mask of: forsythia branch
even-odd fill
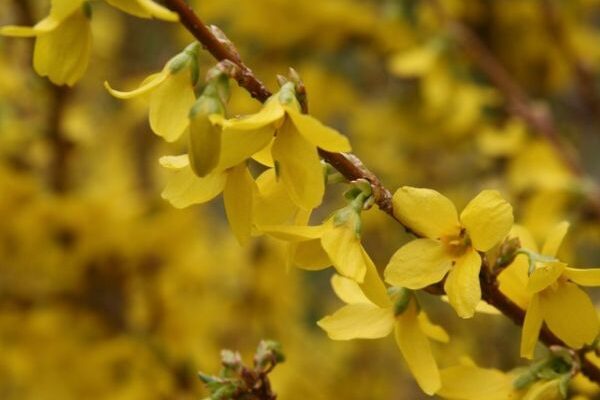
[[[553,144],[576,175],[582,175],[580,163],[565,152],[559,140],[559,136],[550,115],[546,112],[541,112],[534,107],[525,94],[477,38],[467,29],[458,23],[448,22],[481,68],[506,97],[512,109]],[[236,51],[219,40],[211,30],[202,22],[191,8],[182,0],[164,0],[165,4],[179,15],[181,24],[219,61],[228,60],[237,65],[242,72],[235,76],[239,85],[244,88],[257,100],[264,102],[271,96],[271,92],[264,85],[242,61]],[[356,156],[349,154],[327,152],[319,149],[320,155],[350,181],[365,179],[372,184],[375,201],[379,208],[400,222],[394,215],[391,193],[372,172],[368,170]],[[525,311],[513,302],[500,291],[496,277],[491,271],[488,261],[483,262],[480,278],[483,299],[496,308],[518,325],[523,325]],[[589,378],[600,384],[600,369],[585,358],[586,348],[579,352],[582,365],[582,372]],[[540,340],[548,346],[557,345],[568,347],[549,330],[544,326],[540,333]],[[438,284],[428,290],[431,294],[442,294]],[[598,213],[600,216],[600,204],[598,204]]]

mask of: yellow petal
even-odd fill
[[[291,107],[285,107],[286,112],[291,118],[298,131],[313,145],[325,150],[333,152],[347,152],[351,151],[351,145],[347,138],[335,130],[322,124],[320,121],[311,116],[302,114],[297,110]]]
[[[575,284],[566,282],[567,283],[560,283],[556,289],[550,289],[546,290],[540,294],[540,303],[544,319],[549,329],[561,339],[569,346],[576,349],[580,348],[585,344],[591,344],[598,334],[600,326],[595,308],[588,295]]]
[[[171,156],[164,156],[159,159],[160,165],[167,169],[172,170],[179,170],[185,168],[189,166],[189,158],[187,154],[181,154],[183,155]]]
[[[357,282],[349,278],[344,277],[338,274],[334,274],[331,279],[331,284],[334,291],[337,296],[343,301],[348,304],[373,304],[365,295],[361,289]]]
[[[50,14],[45,18],[38,22],[34,27],[14,26],[7,26],[0,28],[0,35],[23,37],[31,37],[50,32],[56,28],[76,12],[81,10],[84,0],[71,0],[67,1],[59,0],[53,0],[51,3],[51,7]]]
[[[248,131],[228,129],[224,129],[222,133],[222,148],[218,168],[222,170],[236,165],[249,158],[257,152],[267,147],[272,140],[274,131],[271,127],[263,127],[252,131]]]
[[[579,285],[584,286],[600,286],[600,269],[596,268],[589,268],[585,269],[575,268],[566,267],[563,273],[563,275]]]
[[[336,311],[333,315],[327,316],[316,323],[327,332],[328,336],[334,340],[346,340],[362,338],[365,339],[372,339],[385,337],[392,331],[394,324],[394,317],[391,308],[381,308],[372,304],[361,303],[347,305]]]
[[[159,73],[153,74],[147,77],[140,86],[140,87],[134,90],[125,92],[126,91],[119,91],[112,88],[109,83],[105,81],[104,85],[108,92],[114,97],[121,99],[130,99],[142,95],[151,91],[164,82],[170,75],[167,69],[165,69]]]
[[[546,400],[561,399],[563,398],[560,392],[559,387],[559,379],[553,379],[546,381],[542,380],[534,383],[528,390],[526,394],[523,396],[522,400]]]
[[[34,28],[35,27],[21,26],[15,26],[12,25],[0,27],[0,35],[4,36],[21,37],[33,37],[39,34],[45,32]]]
[[[90,58],[92,43],[92,35],[89,20],[84,14],[82,9],[72,14],[53,30],[37,37],[35,46],[33,63],[35,71],[41,76],[46,76],[56,85],[65,85],[73,86],[85,73]]]
[[[138,4],[144,9],[152,16],[156,18],[168,21],[174,22],[179,20],[178,14],[177,14],[158,4],[153,1],[149,0],[137,0]]]
[[[536,343],[537,343],[539,334],[543,321],[543,316],[539,298],[539,295],[534,295],[531,299],[529,303],[523,324],[520,349],[521,356],[529,359],[533,358]]]
[[[472,400],[507,400],[512,398],[513,388],[512,377],[497,370],[480,368],[473,365],[459,365],[443,369],[440,372],[442,384],[440,390],[436,393],[441,397],[449,399]]]
[[[197,177],[190,168],[186,154],[185,158],[179,157],[163,157],[159,160],[162,165],[170,170],[167,184],[161,195],[165,199],[169,201],[175,208],[184,208],[194,204],[203,203],[209,201],[218,195],[224,188],[226,181],[226,173],[215,172],[202,178]]]
[[[149,0],[106,0],[109,4],[125,12],[140,18],[150,18],[154,17],[160,19],[168,21],[177,21],[179,16],[175,13]]]
[[[460,228],[456,209],[451,201],[436,191],[428,189],[409,187],[402,187],[396,191],[393,197],[394,211],[394,215],[405,225],[417,233],[428,238],[437,239],[446,236],[454,236],[458,235]]]
[[[69,17],[73,13],[81,10],[83,3],[87,0],[51,0],[51,5],[50,16],[55,19],[59,21],[63,21]]]
[[[273,138],[266,146],[251,156],[254,160],[267,167],[272,168],[274,167],[274,161],[272,155],[272,147],[274,142]]]
[[[303,138],[290,123],[284,122],[276,137],[272,149],[272,157],[278,165],[279,177],[285,185],[292,200],[301,207],[308,210],[315,208],[321,203],[325,188],[323,170],[316,148]]]
[[[222,136],[221,128],[212,124],[206,114],[199,114],[190,118],[189,133],[189,139],[188,150],[190,165],[195,174],[201,177],[205,176],[215,168],[219,162],[221,150]]]
[[[484,190],[472,200],[465,208],[461,214],[460,218],[470,237],[473,245],[478,251],[487,251],[506,237],[512,227],[513,219],[512,206],[502,198],[499,192],[492,190]]]
[[[438,241],[429,239],[416,239],[406,244],[397,251],[390,260],[384,272],[385,281],[390,284],[396,286],[405,287],[411,289],[419,289],[442,280],[451,267],[452,263],[452,257],[446,252],[442,243]]]
[[[294,225],[280,225],[276,226],[262,226],[260,230],[269,235],[281,240],[293,242],[298,241],[304,241],[314,239],[320,239],[326,228],[321,225],[316,226]]]
[[[395,325],[395,336],[396,342],[413,376],[421,388],[427,394],[432,395],[441,387],[441,382],[437,364],[434,358],[431,350],[429,341],[423,332],[421,331],[417,316],[416,306],[413,300],[405,312],[396,317],[397,321]]]
[[[307,270],[321,270],[332,266],[332,263],[327,254],[322,247],[320,239],[315,239],[295,243],[294,242],[295,248],[293,259],[293,263],[296,267]]]
[[[333,265],[340,274],[361,283],[363,282],[368,268],[360,241],[355,232],[350,218],[350,222],[336,227],[331,220],[326,223],[326,228],[321,238],[321,244],[331,260]]]
[[[258,113],[226,120],[223,123],[224,128],[230,128],[236,130],[253,130],[273,124],[283,119],[285,112],[282,106],[277,99],[277,94],[275,94],[267,101]]]
[[[250,237],[252,225],[252,215],[253,199],[257,190],[253,179],[244,162],[228,171],[226,184],[224,188],[223,196],[226,214],[231,228],[235,236],[241,244],[245,244]]]
[[[366,271],[363,282],[359,285],[361,290],[370,301],[381,307],[388,307],[392,305],[391,301],[387,293],[387,290],[379,275],[377,268],[365,250],[361,245],[361,249],[366,266]]]
[[[542,254],[547,256],[554,257],[557,255],[559,249],[562,242],[568,231],[570,225],[567,221],[563,221],[553,228],[550,232],[542,249]]]
[[[178,139],[186,129],[189,123],[188,116],[190,110],[196,99],[191,81],[190,68],[185,67],[175,73],[169,74],[168,78],[151,93],[150,99],[149,116],[151,129],[158,135],[162,137],[168,142],[172,142]]]
[[[421,311],[418,315],[418,322],[420,328],[426,336],[432,339],[442,343],[448,343],[450,339],[448,333],[441,326],[434,324],[429,320],[428,316],[425,312]]]
[[[467,253],[460,257],[450,271],[444,285],[450,303],[457,313],[462,318],[471,318],[474,314],[477,306],[481,300],[481,292],[479,280],[479,273],[481,266],[481,257],[474,249],[470,249]]]
[[[530,275],[527,287],[528,292],[533,293],[539,292],[554,283],[562,274],[566,266],[564,263],[556,262],[551,263],[537,264],[535,271]]]
[[[529,279],[528,274],[529,263],[528,258],[524,255],[518,255],[511,264],[502,271],[498,277],[499,286],[502,293],[503,293],[522,308],[526,308],[532,294],[527,289]]]
[[[534,252],[538,252],[538,247],[536,242],[529,230],[522,226],[517,224],[514,224],[509,233],[508,237],[511,238],[517,237],[519,240],[522,247]]]
[[[293,203],[283,185],[276,177],[274,169],[268,169],[259,176],[256,181],[258,188],[259,194],[254,203],[254,207],[253,214],[254,222],[260,230],[262,226],[291,224],[298,212],[298,207]]]

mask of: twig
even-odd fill
[[[226,59],[232,61],[247,72],[244,79],[238,79],[238,83],[259,101],[264,102],[270,97],[271,93],[252,73],[241,61],[238,55],[222,44],[203,23],[189,6],[185,4],[183,0],[165,0],[165,4],[179,15],[181,22],[198,41],[203,44],[204,48],[220,61]],[[401,223],[394,215],[391,193],[372,172],[370,172],[356,156],[350,154],[332,153],[319,149],[320,155],[349,180],[364,179],[368,180],[373,186],[375,201],[379,208]],[[514,85],[510,77],[487,56],[487,51],[481,51],[484,60],[484,64],[493,69],[499,80],[497,84],[501,85],[509,94],[520,110],[531,118],[531,122],[536,124],[554,139],[559,139],[552,126],[541,113],[531,113],[528,100],[519,88]],[[490,271],[489,266],[485,265],[481,268],[482,296],[485,301],[499,310],[516,324],[522,325],[525,313],[522,309],[508,298],[499,290],[497,281]],[[582,353],[582,372],[591,379],[600,384],[600,369],[584,358]],[[540,334],[540,340],[548,346],[555,345],[567,346],[544,326]],[[472,39],[472,35],[466,34],[466,38]],[[430,292],[436,292],[433,288]],[[477,49],[481,50],[479,45]]]

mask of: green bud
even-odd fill
[[[196,86],[199,80],[199,74],[200,76],[199,70],[199,66],[197,57],[190,57],[190,68],[191,80],[192,86]]]
[[[187,54],[192,57],[197,57],[199,53],[200,47],[200,43],[196,41],[197,42],[193,42],[185,48],[183,52]]]
[[[194,173],[198,176],[203,177],[212,171],[218,164],[221,150],[222,132],[220,127],[213,124],[210,120],[210,115],[223,113],[223,108],[221,102],[211,97],[207,97],[203,95],[195,103],[190,112],[189,137],[188,150],[190,165]]]
[[[279,93],[279,102],[284,105],[290,105],[294,103],[297,103],[295,91],[295,87],[293,82],[286,82],[281,88],[280,92]]]
[[[172,74],[174,74],[178,72],[188,65],[187,64],[190,62],[190,56],[184,52],[178,54],[172,58],[168,61],[167,66]]]

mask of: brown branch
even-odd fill
[[[266,88],[241,61],[238,54],[230,48],[223,45],[201,21],[189,6],[185,4],[183,0],[165,0],[165,4],[179,15],[181,22],[196,39],[216,58],[220,61],[225,59],[233,62],[248,73],[243,79],[237,79],[240,86],[244,88],[254,97],[262,102],[266,101],[271,94]],[[349,180],[366,179],[372,184],[376,203],[380,209],[388,214],[401,223],[394,215],[391,193],[372,172],[368,170],[358,158],[352,154],[332,153],[319,149],[319,154]],[[493,71],[493,75],[498,78],[497,84],[501,86],[511,96],[512,102],[531,118],[531,122],[536,124],[554,139],[558,138],[552,124],[546,121],[540,113],[531,113],[529,102],[523,92],[513,83],[508,74],[491,59],[485,48],[481,49],[478,41],[474,41],[477,49],[483,58],[485,65]],[[486,263],[481,270],[482,296],[485,301],[499,310],[516,324],[523,325],[525,312],[499,290],[497,281]],[[600,383],[600,369],[585,359],[581,351],[583,365],[581,370],[591,379]],[[540,332],[540,340],[548,346],[555,345],[567,346],[551,332],[545,325]],[[472,36],[461,29],[462,33],[467,40],[473,40]],[[439,292],[432,288],[431,292]],[[409,228],[403,225],[405,229]]]

